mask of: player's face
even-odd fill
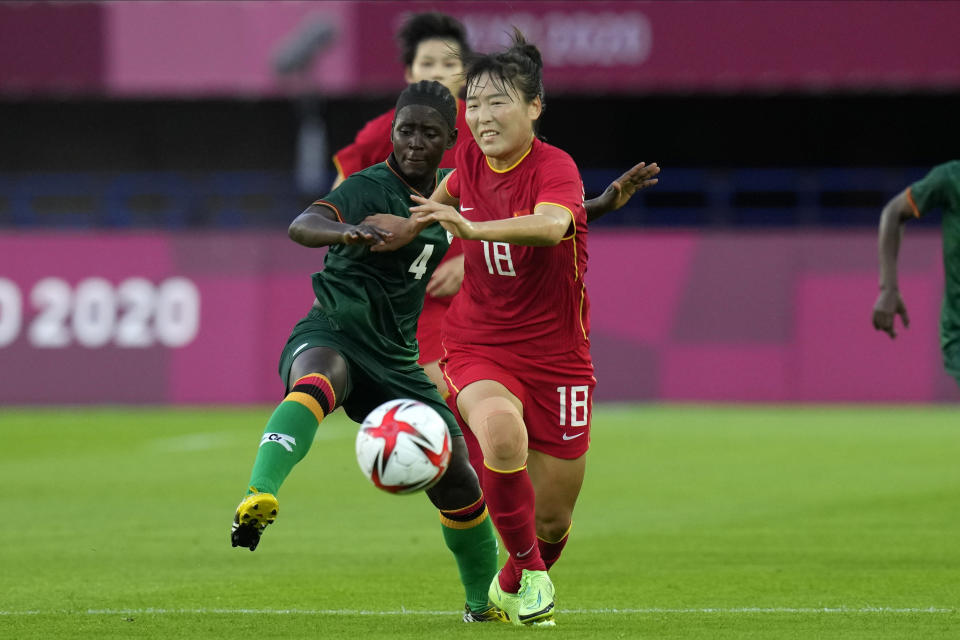
[[[533,136],[533,125],[541,111],[541,101],[536,97],[533,102],[527,103],[510,82],[492,78],[487,74],[482,74],[467,87],[466,108],[465,118],[473,136],[483,153],[489,158],[511,163],[515,156],[523,154],[531,143]]]
[[[456,41],[447,39],[429,39],[419,42],[412,64],[407,68],[405,79],[409,84],[424,80],[433,80],[445,85],[456,98],[464,83],[462,62],[460,56],[460,47]]]
[[[445,150],[453,146],[453,136],[441,115],[433,108],[423,105],[407,105],[396,114],[391,135],[394,151],[394,156],[403,172],[411,179],[423,179],[433,174],[437,170]]]

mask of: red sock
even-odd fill
[[[522,570],[518,567],[514,561],[513,556],[510,556],[498,575],[501,588],[504,592],[511,593],[519,593],[520,585],[522,574]]]
[[[485,465],[483,471],[483,488],[490,514],[511,559],[519,569],[542,570],[546,568],[540,556],[536,535],[534,517],[535,497],[533,488],[525,466],[517,470],[504,472],[493,470]]]
[[[561,539],[555,542],[549,542],[542,539],[538,538],[538,544],[541,556],[548,571],[557,562],[569,538],[570,529],[568,529]]]
[[[569,528],[561,539],[555,542],[549,542],[537,537],[538,548],[547,570],[551,568],[559,558],[569,538]],[[501,589],[509,593],[517,593],[520,587],[521,569],[516,564],[512,555],[498,574]]]

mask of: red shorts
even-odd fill
[[[450,304],[452,297],[439,299],[429,296],[425,297],[423,309],[418,321],[417,336],[420,355],[418,363],[422,365],[437,361],[442,357],[441,336],[441,326],[442,320]]]
[[[593,390],[596,383],[588,348],[564,354],[549,356],[519,356],[504,348],[452,344],[447,340],[444,344],[445,354],[439,363],[451,393],[448,403],[455,406],[455,396],[467,385],[482,380],[493,380],[503,385],[521,401],[530,448],[561,459],[576,459],[589,449]]]

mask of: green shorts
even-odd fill
[[[337,351],[347,364],[348,377],[342,399],[338,399],[346,414],[357,423],[361,423],[372,410],[387,401],[401,398],[417,400],[435,409],[444,418],[452,437],[462,436],[461,430],[454,416],[432,382],[417,362],[392,361],[380,354],[371,352],[366,346],[344,331],[333,328],[322,310],[314,308],[295,325],[282,352],[279,365],[279,372],[282,382],[286,385],[295,355],[310,348],[326,347]]]

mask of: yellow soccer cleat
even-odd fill
[[[244,498],[237,507],[231,531],[231,538],[232,546],[246,547],[253,551],[257,547],[262,533],[268,524],[272,524],[275,520],[278,513],[278,502],[274,494],[254,492]]]
[[[468,623],[477,622],[504,622],[509,623],[509,620],[503,612],[495,606],[491,605],[482,611],[478,612],[472,611],[466,604],[463,616],[463,621]]]

